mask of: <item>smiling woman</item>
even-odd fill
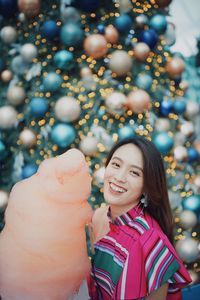
[[[112,148],[107,159],[104,180],[104,196],[105,200],[108,205],[97,209],[93,217],[93,235],[95,252],[92,261],[92,271],[88,283],[89,293],[92,300],[108,300],[115,299],[126,300],[130,299],[161,300],[180,300],[181,296],[180,289],[191,281],[190,277],[172,245],[172,227],[173,229],[172,216],[169,203],[164,167],[162,159],[160,154],[153,143],[140,137],[135,137],[121,141]]]

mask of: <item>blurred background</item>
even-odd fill
[[[85,155],[93,178],[93,189],[89,201],[94,209],[103,204],[102,189],[105,157],[115,141],[134,135],[140,135],[152,140],[163,156],[167,176],[170,201],[174,216],[174,244],[181,258],[185,263],[192,277],[194,286],[199,280],[200,258],[200,194],[200,120],[199,116],[200,96],[200,4],[198,0],[148,0],[144,1],[128,0],[99,1],[89,0],[34,1],[26,0],[0,0],[0,171],[0,227],[2,231],[5,223],[4,215],[9,199],[9,193],[15,183],[34,174],[42,160],[60,154],[73,147],[80,148]]]

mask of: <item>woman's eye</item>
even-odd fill
[[[117,167],[117,168],[121,166],[117,163],[115,162],[112,162],[112,166]]]
[[[132,173],[135,177],[135,175],[138,176],[139,176],[139,173],[136,171],[131,171],[131,175]]]

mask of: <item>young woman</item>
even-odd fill
[[[104,196],[105,200],[108,205],[97,209],[92,220],[93,228],[95,253],[92,259],[92,270],[88,285],[90,297],[93,300],[101,299],[106,300],[114,299],[127,300],[139,299],[152,300],[181,300],[180,288],[192,281],[189,275],[183,264],[172,245],[172,234],[173,222],[169,202],[164,168],[161,156],[152,142],[140,137],[135,137],[129,139],[123,140],[114,146],[111,150],[107,159],[104,180]]]

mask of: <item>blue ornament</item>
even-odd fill
[[[80,9],[84,10],[86,12],[93,12],[97,10],[100,4],[100,1],[98,0],[78,0],[76,4],[76,6]]]
[[[43,117],[44,115],[48,110],[48,104],[46,99],[44,98],[34,97],[36,98],[32,98],[29,105],[31,115],[35,117]]]
[[[134,133],[133,128],[128,125],[125,125],[125,126],[119,129],[118,131],[119,139],[129,138],[130,137],[134,136]]]
[[[97,27],[98,33],[103,34],[104,34],[105,30],[105,26],[102,24],[98,24]]]
[[[115,19],[114,24],[118,31],[123,34],[128,34],[128,33],[130,30],[132,26],[132,20],[130,16],[126,14],[124,14],[120,16]]]
[[[84,36],[83,30],[80,27],[80,25],[72,23],[68,23],[63,26],[62,26],[60,34],[61,42],[62,40],[63,44],[69,47],[74,47],[78,46],[82,43]]]
[[[8,150],[7,152],[6,147],[2,141],[0,141],[0,161],[3,161],[7,156],[8,154]]]
[[[61,50],[56,53],[54,57],[54,64],[55,64],[57,68],[64,70],[68,70],[67,71],[72,69],[74,65],[74,58],[73,54],[69,51],[65,50]]]
[[[173,104],[173,111],[177,114],[183,114],[186,108],[186,104],[184,100],[180,99],[176,99],[176,100]]]
[[[188,155],[188,161],[191,163],[195,162],[199,160],[200,156],[198,152],[195,148],[191,147],[187,149]]]
[[[25,165],[22,170],[22,179],[25,179],[31,176],[37,172],[38,167],[37,165],[33,163],[28,163],[30,164]]]
[[[167,28],[167,21],[165,16],[160,14],[157,14],[153,16],[150,21],[150,27],[154,29],[158,34],[162,34],[165,33],[165,32]]]
[[[59,36],[59,28],[54,20],[47,20],[49,21],[45,21],[42,27],[41,32],[43,36],[49,40],[53,40]]]
[[[157,34],[154,29],[147,29],[149,30],[145,30],[141,31],[140,35],[139,36],[139,41],[142,42],[146,43],[151,49],[155,47],[159,39],[158,35]]]
[[[62,82],[61,76],[57,74],[54,72],[49,72],[47,76],[43,78],[43,84],[46,91],[50,91],[51,92],[55,91],[60,88],[60,86]]]
[[[172,112],[173,108],[173,102],[170,100],[166,101],[168,100],[163,100],[160,105],[160,111],[163,116],[167,117],[169,114],[170,113]]]
[[[51,134],[51,138],[53,142],[57,145],[62,148],[65,148],[69,146],[74,140],[76,136],[75,130],[74,129],[71,125],[60,123],[56,125],[52,128]]]
[[[172,148],[174,144],[174,142],[172,138],[168,135],[168,133],[163,131],[158,133],[154,136],[153,141],[155,145],[162,155],[166,155]]]
[[[13,17],[18,10],[17,5],[17,0],[0,0],[0,15],[1,15],[6,18],[10,18]]]
[[[196,212],[200,211],[200,196],[195,194],[190,196],[186,198],[185,197],[182,203],[184,209],[186,210],[190,210],[194,212]]]
[[[143,73],[145,74],[139,74],[136,79],[136,82],[135,82],[137,86],[141,89],[145,90],[149,90],[151,88],[152,84],[153,81],[151,76],[147,74]]]

